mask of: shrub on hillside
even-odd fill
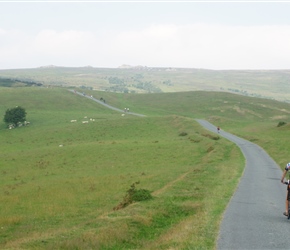
[[[220,138],[221,137],[214,135],[210,134],[206,133],[208,134],[202,134],[203,136],[213,140],[219,140]]]
[[[26,119],[26,114],[27,114],[24,108],[20,107],[21,106],[16,106],[16,107],[11,109],[7,109],[5,114],[4,117],[4,122],[8,124],[14,124],[12,125],[17,126],[18,123],[21,123],[25,121]]]
[[[116,207],[113,208],[113,210],[118,210],[123,208],[133,203],[134,202],[142,201],[152,199],[152,195],[151,195],[150,191],[149,191],[145,189],[136,189],[136,185],[140,183],[141,182],[136,182],[134,183],[133,183],[123,199],[123,201],[119,203]]]
[[[282,121],[280,121],[277,126],[278,127],[280,127],[286,125],[286,122]]]

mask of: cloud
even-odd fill
[[[247,68],[265,68],[290,67],[290,53],[287,48],[290,41],[290,26],[256,26],[252,27],[240,26],[229,26],[202,24],[195,24],[183,26],[153,26],[145,30],[123,33],[118,36],[117,40],[118,46],[115,52],[122,51],[122,54],[133,61],[138,60],[135,56],[139,57],[139,61],[157,66],[161,64],[165,66],[208,68],[216,69]]]
[[[38,34],[33,41],[33,47],[35,50],[43,55],[48,55],[57,57],[60,56],[65,56],[74,55],[78,56],[84,54],[82,53],[87,53],[87,49],[92,46],[92,42],[94,39],[94,35],[89,32],[78,31],[72,30],[60,32],[56,32],[55,30],[43,30]]]
[[[80,66],[91,65],[97,67],[116,67],[122,64],[167,67],[183,67],[217,69],[281,69],[290,68],[290,52],[288,48],[290,41],[290,26],[235,26],[199,23],[189,24],[190,25],[154,24],[142,29],[126,30],[107,30],[104,34],[97,31],[66,30],[62,31],[50,30],[43,30],[35,34],[29,34],[23,31],[8,30],[0,29],[0,68],[35,67],[50,64],[65,66]]]

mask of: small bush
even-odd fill
[[[138,202],[136,201],[141,201],[148,200],[152,198],[152,196],[149,190],[143,189],[137,189],[139,190],[135,190],[135,191],[132,195],[132,200]]]
[[[8,124],[12,124],[16,127],[18,123],[21,123],[25,121],[26,119],[26,114],[27,114],[24,108],[23,108],[19,106],[14,107],[16,108],[7,109],[5,114],[4,117],[4,122]]]
[[[129,205],[134,202],[142,201],[152,199],[152,195],[151,195],[150,191],[149,191],[145,189],[136,189],[136,185],[140,183],[141,182],[136,182],[134,183],[133,183],[123,199],[123,201],[119,203],[116,207],[113,208],[113,210],[118,210],[123,208]]]
[[[187,134],[187,132],[182,132],[178,135],[181,136],[186,136]]]
[[[280,121],[277,126],[278,127],[280,127],[286,125],[286,122],[282,121]]]

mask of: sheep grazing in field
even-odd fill
[[[71,122],[77,122],[77,120],[71,120]]]
[[[61,145],[60,143],[59,147],[63,147],[62,143]]]
[[[13,128],[18,127],[27,126],[31,123],[27,121],[22,122],[24,123],[19,122],[15,125],[16,124],[12,124],[12,123],[8,125],[8,129],[15,129]]]
[[[10,124],[9,123],[8,128],[11,129],[15,128],[14,124]]]
[[[125,116],[125,114],[123,114],[120,116]]]
[[[83,125],[84,124],[88,123],[88,121],[82,121]]]

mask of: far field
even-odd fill
[[[252,141],[260,145],[282,166],[289,160],[287,147],[290,130],[290,104],[270,100],[220,92],[204,92],[200,91],[171,93],[137,94],[114,93],[84,89],[80,90],[97,98],[104,98],[108,104],[122,109],[129,106],[130,111],[146,115],[146,117],[123,116],[88,99],[69,92],[66,88],[44,87],[7,88],[3,86],[0,90],[0,114],[4,114],[7,109],[18,105],[26,109],[29,126],[10,130],[0,120],[0,204],[0,249],[7,249],[214,249],[223,212],[230,199],[243,172],[244,160],[240,151],[235,145],[213,133],[204,130],[194,119],[199,118],[206,119],[225,130]],[[120,210],[113,209],[121,202],[132,184],[138,182],[137,188],[149,190],[154,199],[134,203]],[[283,121],[287,124],[277,128],[279,121]],[[88,123],[82,124],[85,119]]]
[[[261,97],[283,101],[290,102],[290,70],[213,70],[201,69],[179,68],[160,68],[140,67],[118,68],[100,68],[84,67],[74,68],[49,66],[31,69],[0,70],[0,86],[10,86],[37,85],[41,84],[45,86],[80,87],[83,89],[92,89],[100,91],[105,91],[123,93],[163,93],[174,92],[195,91],[199,90],[206,91],[218,91],[235,93],[247,96]]]

